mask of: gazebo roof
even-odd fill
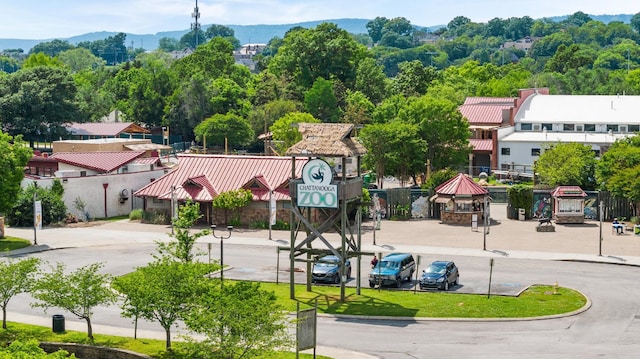
[[[580,198],[585,197],[588,195],[578,186],[558,186],[551,192],[551,196],[554,197],[578,197]]]
[[[354,128],[354,124],[347,124],[337,123],[329,124],[323,123],[319,124],[315,123],[299,123],[298,130],[302,135],[302,140],[288,149],[286,153],[287,156],[300,156],[307,157],[311,156],[326,157],[345,157],[362,156],[367,152],[366,148],[359,142],[350,136]]]
[[[436,187],[435,191],[437,195],[454,196],[480,196],[487,195],[489,192],[483,187],[479,185],[470,177],[460,172],[457,176]]]

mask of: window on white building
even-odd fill
[[[545,128],[548,131],[552,131],[553,129],[553,124],[549,123],[543,123],[542,126],[543,131]]]
[[[632,124],[628,125],[628,132],[633,132],[631,133],[640,132],[640,125],[630,125]]]
[[[532,148],[531,151],[531,156],[539,156],[541,151],[540,148]]]
[[[532,124],[530,123],[521,123],[520,126],[521,131],[531,131],[532,129]]]
[[[510,148],[501,148],[501,155],[510,155]]]
[[[596,125],[594,124],[585,124],[584,127],[584,131],[587,132],[595,132],[596,130]]]
[[[575,131],[575,125],[573,124],[563,124],[563,131],[568,131],[572,132]]]
[[[606,127],[608,133],[610,131],[616,133],[614,132],[618,132],[619,128],[618,125],[608,124]]]

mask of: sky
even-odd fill
[[[199,0],[200,24],[205,25],[216,24],[231,25],[290,24],[307,21],[352,18],[372,19],[378,16],[389,18],[404,17],[414,25],[423,26],[445,25],[457,16],[465,16],[474,22],[485,23],[491,19],[529,16],[534,19],[555,16],[569,15],[579,11],[592,15],[636,14],[640,12],[640,2],[632,0],[407,0]],[[137,34],[154,34],[159,32],[189,29],[196,0],[0,0],[0,39],[42,39],[65,38],[92,32],[107,31]]]

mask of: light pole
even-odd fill
[[[232,230],[233,230],[233,226],[229,225],[227,227],[228,233],[229,234],[225,236],[224,234],[217,236],[216,236],[215,232],[216,226],[214,223],[211,227],[213,237],[217,239],[220,239],[220,261],[221,267],[220,271],[221,283],[221,289],[223,286],[223,279],[224,281],[223,272],[224,268],[223,255],[223,240],[226,239],[230,238]]]

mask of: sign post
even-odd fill
[[[34,241],[33,245],[38,245],[37,240],[37,231],[42,229],[42,205],[41,201],[37,201],[36,198],[36,194],[34,191]]]

